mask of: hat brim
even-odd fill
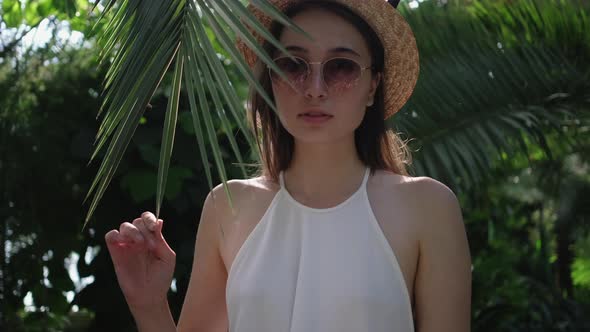
[[[385,0],[326,0],[344,5],[366,21],[380,39],[384,49],[384,70],[382,80],[384,96],[385,119],[396,113],[402,108],[413,93],[419,74],[419,55],[415,38],[410,26],[400,13]],[[239,38],[236,45],[249,66],[253,69],[258,59],[257,55]],[[267,30],[271,28],[272,19],[251,3],[247,7]],[[289,7],[297,3],[311,0],[268,0],[282,12],[286,11]],[[264,41],[263,37],[254,34],[261,45]]]

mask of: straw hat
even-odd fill
[[[365,20],[381,40],[384,48],[384,69],[382,81],[384,90],[385,108],[385,118],[390,117],[402,108],[413,92],[419,73],[419,57],[415,37],[409,25],[403,17],[395,8],[399,1],[392,0],[388,1],[380,0],[326,0],[344,5]],[[253,69],[257,59],[256,54],[248,48],[242,40],[238,39],[237,46],[248,64]],[[272,20],[250,3],[248,8],[266,29],[270,29]],[[284,12],[292,5],[306,0],[268,0],[280,10]],[[255,34],[260,44],[265,40],[261,37]]]

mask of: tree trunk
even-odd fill
[[[573,255],[570,248],[572,244],[570,233],[570,228],[567,221],[560,220],[558,223],[559,226],[557,230],[557,261],[558,283],[563,295],[564,291],[567,298],[572,298],[573,294],[573,283],[571,275],[571,266],[573,262]]]

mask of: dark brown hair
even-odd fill
[[[360,125],[355,131],[355,144],[359,159],[366,165],[370,167],[373,174],[376,169],[388,170],[398,174],[408,175],[407,167],[411,162],[411,156],[404,141],[395,133],[386,127],[384,116],[385,112],[384,107],[383,84],[380,83],[375,93],[373,105],[368,108]],[[251,86],[248,104],[248,124],[254,132],[262,163],[259,167],[257,175],[265,176],[273,181],[278,182],[279,172],[288,168],[291,162],[294,149],[294,138],[283,126],[275,113],[258,93],[255,88]],[[383,72],[384,60],[384,51],[380,40],[376,34],[365,21],[345,6],[329,1],[301,1],[287,9],[285,13],[289,18],[310,9],[323,9],[336,14],[352,24],[361,34],[365,39],[371,53],[372,74]],[[255,73],[268,96],[274,100],[270,79],[265,65],[259,59],[255,68]],[[275,38],[279,39],[284,26],[274,21],[269,30]],[[276,48],[266,41],[263,45],[268,54],[273,54]]]

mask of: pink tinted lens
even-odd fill
[[[330,60],[324,64],[324,79],[327,85],[330,87],[344,88],[349,87],[356,83],[357,79],[360,77],[361,69],[360,65],[353,60],[344,58],[336,58]]]
[[[308,68],[306,63],[304,60],[296,58],[292,59],[288,57],[282,57],[274,61],[277,66],[289,79],[293,83],[300,83],[304,81],[307,75]],[[274,81],[278,82],[282,79],[277,73],[271,70],[271,77]]]

